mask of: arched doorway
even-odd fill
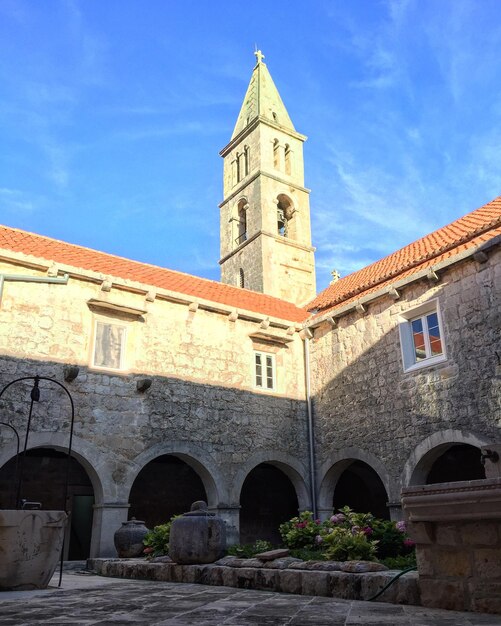
[[[365,513],[369,512],[379,518],[386,519],[390,519],[390,515],[387,506],[388,498],[386,490],[383,483],[377,473],[366,463],[357,459],[351,463],[341,474],[335,486],[333,497],[333,508],[336,510],[344,506],[348,506],[352,509],[357,512]]]
[[[278,529],[279,525],[298,514],[298,501],[295,489],[289,477],[280,469],[269,463],[261,463],[251,470],[243,484],[240,497],[240,543],[251,543],[258,539],[267,540],[275,544],[280,544],[281,538]]]
[[[485,471],[484,467],[481,463],[481,453],[480,449],[472,445],[466,444],[454,444],[447,448],[432,464],[426,479],[426,484],[433,484],[437,483],[484,479],[485,477]]]
[[[71,512],[71,521],[69,539],[66,545],[65,560],[81,560],[89,558],[93,518],[94,490],[90,479],[84,467],[74,458],[70,459],[69,469],[68,500],[64,503],[65,484],[67,468],[67,454],[51,448],[34,448],[26,451],[26,455],[22,462],[22,486],[20,495],[21,499],[41,503],[41,510],[66,510]],[[16,489],[15,480],[16,458],[14,457],[0,469],[0,508],[12,508],[12,490]]]
[[[146,526],[150,528],[168,522],[172,516],[189,511],[192,503],[198,500],[207,500],[207,494],[200,476],[188,463],[173,455],[162,455],[157,457],[144,466],[137,476],[132,486],[129,499],[130,505],[129,516],[145,521]]]

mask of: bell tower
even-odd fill
[[[303,143],[307,138],[296,131],[260,52],[255,51],[257,61],[230,142],[220,153],[224,160],[224,199],[220,205],[221,251],[221,276],[222,282],[265,293],[302,306],[315,296],[315,280],[314,249],[311,245],[309,190],[304,187]]]

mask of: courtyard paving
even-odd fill
[[[56,587],[58,580],[55,576],[48,590],[28,592],[0,592],[0,625],[5,626],[37,625],[47,624],[56,625],[129,626],[133,624],[151,625],[244,626],[292,625],[296,626],[401,625],[426,626],[467,626],[482,625],[501,626],[501,616],[426,609],[422,607],[340,600],[322,597],[301,596],[262,591],[200,585],[104,578],[99,576],[65,572],[61,589]]]

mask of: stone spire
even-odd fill
[[[248,125],[257,118],[265,119],[284,128],[294,131],[296,131],[266,65],[263,61],[264,56],[260,50],[256,50],[255,54],[257,62],[254,68],[248,88],[232,135],[231,141]]]

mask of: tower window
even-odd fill
[[[250,170],[250,150],[247,144],[244,148],[244,176],[247,176]]]
[[[238,285],[240,288],[244,288],[245,286],[245,280],[244,271],[241,267],[239,270],[239,278]]]
[[[291,152],[290,147],[287,143],[285,146],[285,173],[288,175],[292,174],[291,173]]]
[[[242,179],[241,172],[241,155],[237,151],[236,156],[236,181],[238,182]]]
[[[273,164],[275,169],[279,169],[280,162],[279,161],[279,143],[278,139],[275,139],[273,143]]]
[[[235,242],[238,245],[242,243],[247,240],[247,213],[248,205],[246,199],[241,199],[238,204],[237,209],[237,234]]]
[[[272,115],[274,122],[278,123],[278,118],[276,112],[274,112],[273,110]]]

